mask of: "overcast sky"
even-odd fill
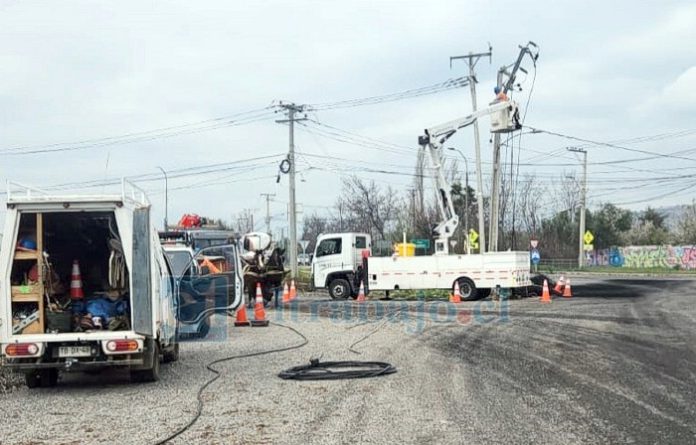
[[[288,178],[276,183],[275,175],[288,143],[287,126],[273,122],[283,116],[264,111],[240,116],[258,122],[236,126],[225,125],[231,118],[181,128],[180,126],[264,108],[279,100],[313,104],[382,95],[427,86],[466,74],[462,62],[449,66],[449,56],[494,49],[492,65],[483,60],[477,65],[479,105],[490,102],[496,69],[514,61],[520,45],[532,39],[541,49],[534,83],[531,62],[524,62],[529,74],[518,77],[523,91],[513,94],[524,109],[529,99],[525,125],[597,141],[621,141],[622,148],[588,145],[590,204],[612,201],[634,209],[690,202],[696,193],[696,133],[684,132],[696,129],[696,5],[687,1],[556,1],[552,2],[486,1],[132,1],[0,1],[0,178],[46,187],[61,184],[159,173],[158,166],[167,171],[265,157],[210,174],[169,179],[170,222],[187,211],[227,219],[244,209],[255,209],[259,229],[265,207],[259,193],[276,193],[271,209],[275,228],[285,224]],[[379,105],[315,111],[307,116],[322,123],[402,147],[394,150],[341,142],[322,134],[299,127],[295,134],[299,155],[298,198],[306,213],[326,213],[340,189],[340,179],[351,173],[402,189],[409,187],[416,156],[416,141],[423,128],[469,113],[471,106],[468,87]],[[515,141],[514,162],[521,146],[520,175],[533,172],[552,189],[562,172],[579,172],[579,160],[563,149],[580,143],[555,136],[526,134]],[[151,194],[157,222],[164,216],[164,180],[141,182]],[[473,176],[473,132],[466,128],[450,140],[468,156]],[[488,142],[487,121],[481,121],[485,179],[490,173],[491,148]],[[170,127],[175,128],[128,139],[101,139]],[[679,154],[688,159],[658,158],[634,150]],[[644,161],[602,165],[593,163],[648,157]],[[666,133],[658,140],[624,141]],[[95,143],[70,144],[97,138]],[[99,193],[103,187],[83,189]]]

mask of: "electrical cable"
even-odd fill
[[[392,365],[385,362],[371,361],[334,361],[320,362],[319,359],[311,359],[309,365],[303,365],[290,368],[278,374],[280,378],[288,380],[289,379],[305,381],[314,380],[332,380],[349,379],[370,378],[392,374],[397,372],[396,368]]]
[[[201,417],[204,403],[202,397],[205,390],[212,384],[222,376],[222,372],[212,367],[217,364],[237,359],[248,358],[300,349],[310,342],[303,334],[293,327],[273,322],[271,324],[290,330],[302,338],[302,342],[296,345],[250,353],[230,356],[214,360],[205,365],[206,369],[214,374],[211,378],[204,383],[199,389],[197,393],[197,408],[196,413],[192,419],[185,425],[164,439],[157,441],[155,445],[163,445],[179,436],[191,428],[198,420]]]
[[[390,102],[432,94],[463,87],[468,85],[469,80],[467,76],[458,78],[448,79],[447,81],[427,86],[379,96],[373,96],[362,98],[333,102],[309,104],[308,107],[312,110],[327,110],[372,105]]]

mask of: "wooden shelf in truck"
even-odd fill
[[[43,333],[45,328],[43,289],[43,260],[41,252],[43,251],[43,218],[41,213],[34,214],[36,219],[35,228],[36,250],[15,250],[13,258],[14,261],[35,261],[37,268],[38,282],[26,285],[11,286],[11,303],[34,303],[38,312],[38,319],[23,329],[20,334]]]
[[[28,285],[24,286],[11,286],[12,303],[27,302],[39,302],[42,297],[42,293],[39,285]]]
[[[37,251],[26,251],[16,250],[14,256],[14,260],[38,260],[39,258],[39,252]]]

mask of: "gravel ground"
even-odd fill
[[[394,443],[561,443],[696,443],[696,335],[695,286],[687,280],[605,280],[593,282],[587,279],[574,282],[575,298],[542,305],[535,299],[513,301],[501,311],[490,302],[461,304],[456,314],[448,320],[443,302],[425,305],[426,320],[415,319],[412,312],[397,313],[403,321],[343,321],[344,310],[333,319],[304,313],[281,317],[271,310],[270,318],[297,328],[310,342],[301,349],[217,364],[222,376],[204,394],[204,413],[196,424],[171,443],[267,444]],[[133,443],[153,444],[184,425],[194,415],[196,390],[212,375],[204,365],[214,359],[302,343],[302,338],[281,326],[266,328],[231,328],[227,341],[183,343],[179,363],[164,365],[160,383],[131,385],[126,373],[113,371],[97,376],[78,374],[65,376],[56,388],[29,390],[22,387],[0,397],[0,444]],[[314,382],[285,381],[275,377],[280,370],[306,363],[312,356],[327,360],[355,359],[388,361],[397,367],[397,374],[366,380]]]

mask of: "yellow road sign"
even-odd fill
[[[588,230],[587,230],[584,235],[583,238],[584,244],[589,245],[587,244],[592,244],[594,237],[592,233]]]
[[[477,241],[479,237],[479,235],[474,229],[470,229],[469,232],[469,241],[471,245],[476,244]]]

